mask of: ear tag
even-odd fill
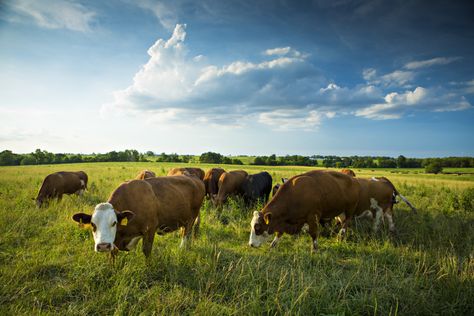
[[[82,219],[81,217],[79,224],[79,228],[83,228],[85,229],[90,227],[92,225],[88,224],[84,224],[82,220]]]
[[[265,216],[264,219],[266,224],[268,225],[269,224],[269,220],[268,217]]]
[[[125,217],[121,220],[120,225],[125,226],[127,226],[128,222],[128,218],[126,217]]]

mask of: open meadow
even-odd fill
[[[129,314],[268,315],[292,314],[311,315],[474,315],[474,174],[423,174],[421,170],[354,170],[359,177],[386,176],[394,183],[398,190],[419,209],[414,215],[404,203],[394,205],[394,218],[398,233],[391,237],[385,224],[375,236],[368,221],[361,220],[354,222],[346,240],[339,241],[336,235],[320,237],[319,252],[310,254],[311,238],[303,233],[296,236],[284,235],[278,247],[270,250],[269,243],[257,249],[248,247],[250,222],[254,209],[247,209],[238,201],[228,201],[220,218],[206,199],[201,209],[201,233],[188,251],[179,248],[180,238],[178,232],[156,237],[150,259],[146,261],[140,247],[128,253],[121,251],[114,266],[109,262],[107,256],[93,251],[94,242],[90,230],[79,228],[71,218],[77,212],[91,213],[96,204],[107,200],[110,193],[123,181],[134,178],[140,170],[149,169],[162,176],[171,168],[186,164],[150,163],[91,163],[63,165],[0,167],[0,315],[66,314],[91,315]],[[84,170],[89,176],[89,188],[83,196],[66,196],[59,202],[52,202],[47,208],[37,209],[33,200],[47,174],[64,170],[73,171]],[[252,174],[265,170],[272,174],[274,185],[283,177],[290,177],[315,168],[306,167],[224,166],[226,170],[244,169]],[[194,164],[205,170],[215,165]]]

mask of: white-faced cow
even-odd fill
[[[182,239],[181,246],[187,246],[194,226],[194,233],[197,234],[199,222],[199,212],[205,193],[204,183],[196,177],[182,176],[173,176],[171,177],[158,177],[141,180],[133,180],[122,184],[112,193],[107,202],[97,205],[92,215],[80,213],[74,215],[73,220],[82,224],[91,224],[93,228],[93,233],[95,244],[95,252],[111,252],[113,258],[118,250],[128,251],[134,248],[139,240],[143,239],[142,250],[146,257],[150,257],[155,234],[162,234],[182,228]]]
[[[86,173],[82,171],[74,172],[60,171],[46,176],[43,182],[38,194],[36,198],[36,203],[37,207],[41,207],[48,202],[48,200],[56,198],[61,201],[63,194],[75,194],[82,195],[84,191],[87,187],[88,177]]]
[[[295,234],[300,232],[304,224],[308,224],[308,232],[312,239],[312,250],[316,250],[320,218],[333,218],[345,211],[349,220],[357,207],[359,198],[359,184],[355,178],[338,172],[318,170],[298,175],[291,178],[281,186],[271,201],[267,203],[261,212],[255,212],[251,222],[251,229],[249,245],[253,247],[258,247],[266,240],[266,236],[276,234],[275,238],[272,243],[272,247],[276,246],[279,239],[284,233]]]

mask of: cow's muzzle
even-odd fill
[[[97,253],[98,252],[108,252],[112,251],[113,247],[114,246],[110,243],[101,243],[97,244],[95,249]]]

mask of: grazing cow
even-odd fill
[[[352,176],[353,177],[356,177],[356,175],[354,171],[350,169],[345,169],[347,168],[343,169],[339,172]]]
[[[288,178],[281,178],[282,182],[283,183],[278,183],[273,187],[272,192],[272,196],[275,196],[277,192],[281,185],[288,181]]]
[[[267,172],[261,172],[261,173],[249,175],[246,177],[241,186],[242,195],[246,203],[249,204],[256,202],[260,199],[265,202],[268,200],[272,186],[272,179],[271,175]]]
[[[242,183],[243,183],[248,175],[246,171],[242,170],[234,170],[236,171],[224,172],[220,177],[218,183],[218,192],[217,196],[213,200],[214,204],[218,207],[222,207],[226,200],[228,196],[232,194],[234,195],[238,195],[242,193],[241,188]]]
[[[224,169],[220,168],[213,168],[211,169],[210,169],[206,172],[203,180],[206,188],[206,195],[209,199],[218,193],[218,182],[220,177],[225,171]]]
[[[36,203],[37,207],[40,207],[50,199],[57,198],[58,200],[62,199],[63,194],[74,194],[82,195],[84,191],[87,187],[88,178],[86,173],[82,171],[77,172],[73,172],[61,171],[63,172],[58,172],[48,175],[44,180],[38,194],[36,198]]]
[[[347,216],[345,224],[349,223],[353,213],[357,207],[359,196],[359,184],[355,178],[335,171],[316,170],[292,177],[282,185],[275,196],[265,206],[261,212],[255,211],[251,223],[251,229],[249,245],[253,247],[259,247],[268,235],[277,234],[271,246],[275,247],[283,233],[295,234],[300,232],[304,224],[308,224],[308,232],[312,239],[312,250],[317,250],[317,239],[319,232],[319,221],[323,218],[333,218],[345,211]]]
[[[398,192],[393,184],[386,177],[372,177],[371,179],[357,178],[360,186],[359,201],[357,208],[354,214],[357,218],[366,217],[373,219],[373,230],[374,232],[378,231],[382,217],[384,217],[388,222],[390,232],[395,234],[395,226],[393,220],[393,205],[397,203],[396,198],[398,196],[416,213],[416,209],[405,197]],[[345,220],[345,214],[341,214],[338,219],[342,224]]]
[[[142,250],[145,256],[150,257],[155,233],[162,234],[183,228],[181,247],[187,245],[194,225],[195,236],[199,227],[199,212],[205,193],[204,183],[195,177],[183,176],[174,176],[172,177],[158,177],[141,180],[134,180],[121,184],[110,196],[107,203],[102,203],[97,205],[92,215],[78,213],[73,216],[73,220],[82,224],[91,224],[93,228],[93,233],[95,244],[95,252],[111,252],[113,258],[118,250],[128,251],[134,248],[140,239],[143,238]]]
[[[197,168],[185,167],[187,168],[173,168],[168,172],[167,176],[180,175],[194,175],[198,177],[199,179],[203,180],[205,174],[203,169]]]

